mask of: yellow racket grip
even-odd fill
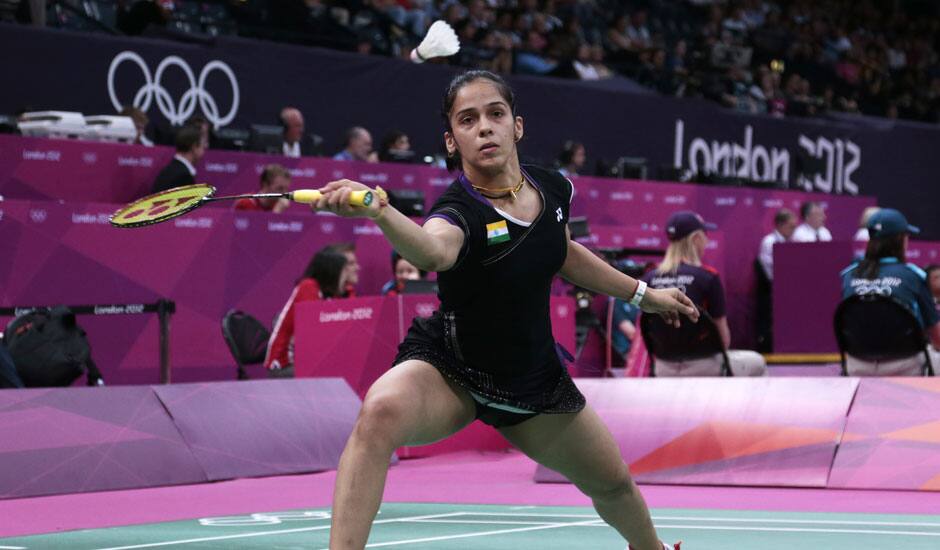
[[[318,190],[308,189],[302,189],[291,192],[290,197],[292,201],[304,204],[311,204],[316,202],[320,199],[321,194]],[[373,192],[369,190],[359,190],[350,192],[349,204],[353,206],[369,206],[373,200]]]

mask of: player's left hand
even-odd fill
[[[681,325],[681,316],[685,316],[693,322],[697,322],[699,317],[699,311],[691,300],[677,288],[658,289],[648,288],[640,304],[640,308],[645,312],[660,314],[668,324],[677,327]]]

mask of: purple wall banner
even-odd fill
[[[721,271],[728,295],[729,318],[734,347],[753,347],[754,260],[761,237],[771,230],[773,213],[782,206],[797,210],[803,199],[821,200],[827,207],[828,225],[837,238],[847,239],[853,236],[859,213],[874,202],[871,198],[750,189],[580,177],[574,178],[576,193],[572,208],[573,216],[586,216],[593,231],[593,246],[661,250],[665,249],[664,224],[670,214],[679,209],[693,209],[720,226],[706,259]],[[90,201],[125,202],[146,193],[155,174],[172,153],[168,148],[159,148],[0,136],[0,193],[10,198],[85,202]],[[428,207],[454,177],[444,170],[414,165],[371,164],[310,158],[294,159],[254,154],[211,151],[199,166],[200,179],[217,187],[220,194],[250,192],[257,189],[257,175],[265,164],[280,161],[292,170],[294,188],[318,187],[333,179],[347,177],[391,189],[424,190]],[[359,227],[355,236],[365,242],[373,238],[379,249],[388,247],[374,228]],[[76,223],[103,221],[88,212],[74,212]],[[268,223],[270,229],[294,234],[300,226]],[[149,170],[127,169],[121,164],[147,165]],[[86,167],[89,158],[94,158],[96,169]],[[303,213],[304,209],[296,204],[290,212]],[[382,276],[388,271],[383,265],[375,272]],[[225,209],[224,204],[201,212]],[[244,227],[248,218],[242,216],[239,227]],[[368,278],[373,271],[363,269],[363,276]]]
[[[0,263],[0,305],[19,306],[85,303],[149,303],[161,296],[176,302],[177,310],[170,322],[170,354],[173,381],[180,382],[235,379],[234,361],[221,336],[221,317],[231,308],[243,309],[269,326],[289,296],[295,282],[317,249],[334,241],[355,241],[361,269],[359,291],[363,294],[376,294],[391,275],[389,264],[390,247],[371,222],[301,212],[274,217],[259,213],[235,213],[223,208],[207,208],[162,224],[138,229],[115,229],[106,223],[114,205],[7,201],[0,203],[0,239],[9,251],[6,261]],[[79,322],[87,330],[95,358],[109,384],[158,383],[158,324],[155,316],[81,316]]]
[[[108,388],[70,388],[14,390],[0,391],[0,480],[0,498],[8,498],[204,482],[209,479],[150,386]]]
[[[271,380],[153,386],[154,390],[177,426],[210,481],[240,477],[301,473],[335,469],[359,411],[361,402],[341,378],[297,380]]]
[[[637,481],[649,483],[810,487],[825,487],[832,462],[859,380],[849,378],[797,378],[728,379],[686,378],[682,379],[582,379],[575,381],[613,434]],[[566,481],[559,474],[539,466],[534,477],[539,482]]]
[[[30,50],[34,55],[5,58],[4,70],[18,76],[18,85],[0,88],[0,112],[13,112],[20,108],[74,110],[89,114],[109,114],[136,100],[156,124],[178,123],[193,114],[204,114],[217,126],[247,127],[249,123],[274,123],[281,106],[296,105],[306,114],[307,129],[326,138],[326,153],[338,151],[344,130],[356,124],[368,127],[377,139],[394,128],[409,133],[412,145],[423,154],[441,153],[443,129],[437,111],[443,90],[457,68],[237,38],[219,37],[203,44],[111,36],[7,25],[0,34],[0,51]],[[789,188],[822,193],[878,196],[880,203],[900,208],[913,223],[924,226],[926,238],[940,238],[940,218],[934,216],[935,186],[936,151],[940,149],[940,129],[933,125],[847,115],[784,119],[738,113],[704,100],[670,98],[559,79],[511,76],[527,131],[520,148],[523,156],[541,164],[551,163],[567,139],[585,143],[590,167],[600,158],[612,160],[625,156],[645,158],[652,173],[658,174],[663,166],[684,173],[704,170],[753,180],[784,182]],[[196,85],[188,81],[185,70],[161,71],[158,84],[169,91],[171,101],[157,101],[145,82],[156,78],[157,67],[172,55],[196,77]],[[182,102],[187,90],[204,92],[216,108],[200,101]],[[217,175],[231,169],[225,162],[213,167]],[[291,86],[271,86],[290,74]],[[383,101],[375,101],[375,90],[381,88]]]
[[[914,378],[880,379],[865,378],[860,380],[858,392],[849,414],[844,436],[835,458],[828,486],[836,488],[914,490],[940,491],[940,380],[933,378]]]

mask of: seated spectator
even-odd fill
[[[928,285],[926,273],[913,264],[905,263],[909,236],[919,233],[919,229],[909,224],[903,214],[894,209],[884,208],[873,214],[868,222],[869,239],[864,258],[849,265],[842,273],[842,300],[854,295],[875,293],[890,297],[907,308],[915,315],[926,332],[930,343],[930,351],[933,364],[940,365],[940,329],[935,299]],[[846,364],[849,374],[855,376],[895,375],[904,376],[920,375],[922,360],[920,356],[904,359],[873,363],[846,356]]]
[[[926,268],[928,285],[937,310],[940,314],[940,264],[932,264]]]
[[[346,131],[343,150],[333,156],[333,160],[372,162],[377,162],[378,158],[373,151],[372,137],[369,131],[362,127],[356,126]]]
[[[868,207],[863,210],[859,220],[858,229],[853,238],[854,241],[859,242],[865,242],[869,241],[869,233],[867,228],[868,222],[873,214],[877,212],[880,208],[876,207]]]
[[[268,347],[264,362],[270,377],[281,378],[289,378],[294,376],[293,354],[295,325],[294,312],[296,303],[326,299],[341,298],[345,297],[344,290],[349,285],[347,268],[348,262],[347,256],[331,245],[322,249],[315,254],[301,276],[286,303],[277,317],[268,343]]]
[[[348,242],[339,242],[328,246],[324,249],[326,250],[343,254],[347,261],[343,269],[342,279],[346,282],[340,289],[342,297],[352,297],[356,295],[356,286],[359,282],[358,275],[360,268],[355,251],[355,244]]]
[[[153,146],[154,144],[146,135],[146,130],[149,123],[149,117],[141,110],[135,107],[128,105],[120,111],[119,115],[130,117],[134,124],[137,132],[134,143],[146,146]]]
[[[566,141],[558,159],[558,171],[563,175],[567,177],[576,176],[583,170],[586,160],[586,153],[584,145],[582,143],[571,141]]]
[[[825,211],[820,203],[813,201],[806,201],[801,205],[800,214],[803,221],[795,230],[792,237],[793,242],[805,242],[828,241],[832,241],[832,236],[828,229],[824,226],[826,219]]]
[[[765,236],[761,242],[759,250],[758,259],[768,280],[773,282],[773,248],[775,244],[789,241],[793,235],[797,225],[797,220],[795,214],[788,209],[782,208],[776,212],[774,219],[774,231]]]
[[[404,132],[397,130],[393,130],[387,134],[383,139],[378,154],[378,160],[382,162],[398,162],[407,163],[414,161],[414,151],[411,150],[409,136]]]
[[[259,194],[287,193],[290,189],[290,171],[278,164],[272,164],[264,167],[260,176],[260,183]],[[286,198],[242,198],[234,203],[233,210],[262,211],[276,213],[282,213],[290,207],[290,200]]]
[[[196,170],[195,166],[204,156],[206,149],[199,129],[192,126],[183,126],[177,133],[175,140],[176,154],[168,165],[163,168],[156,178],[152,186],[151,193],[155,193],[180,186],[191,185],[195,183]]]
[[[712,318],[717,326],[723,344],[726,349],[730,346],[731,336],[726,314],[725,293],[717,270],[702,263],[701,259],[708,244],[707,230],[717,228],[712,224],[708,224],[696,213],[689,211],[680,211],[671,215],[667,222],[666,232],[669,243],[665,256],[661,264],[643,278],[651,288],[663,288],[676,287],[683,291],[700,309],[706,311]],[[656,376],[696,376],[719,372],[720,355],[710,358],[677,362],[656,360]],[[748,350],[726,350],[733,376],[763,376],[767,373],[765,360],[758,353]]]
[[[392,256],[392,265],[393,279],[389,281],[383,286],[381,291],[382,295],[399,295],[404,289],[406,281],[413,280],[423,280],[426,276],[426,272],[420,270],[412,264],[406,259],[401,257],[398,253],[393,251]]]
[[[612,299],[611,307],[613,308],[611,333],[611,346],[614,354],[622,360],[622,364],[626,364],[633,343],[637,335],[637,321],[640,311],[639,307],[632,305],[628,302],[621,299]],[[621,361],[615,364],[621,364]]]
[[[281,110],[279,118],[283,129],[283,136],[282,151],[285,157],[298,158],[302,156],[313,156],[317,155],[316,146],[311,138],[304,134],[305,126],[304,118],[301,112],[296,107],[285,107]]]

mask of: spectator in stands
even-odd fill
[[[381,291],[382,295],[396,295],[402,293],[405,287],[406,282],[410,280],[421,280],[425,278],[426,272],[420,270],[412,264],[406,259],[401,257],[397,252],[393,251],[392,256],[392,267],[393,279],[389,281],[383,286]]]
[[[604,64],[604,60],[603,47],[583,42],[578,50],[578,55],[573,63],[573,67],[578,77],[582,80],[599,80],[611,78],[615,75],[612,70]]]
[[[343,269],[342,278],[343,284],[340,288],[342,297],[351,297],[355,296],[356,292],[355,288],[359,281],[358,274],[360,270],[360,266],[355,251],[355,245],[350,242],[339,242],[328,246],[325,250],[336,252],[343,254],[347,261]]]
[[[154,181],[151,191],[153,193],[177,187],[194,184],[196,173],[195,165],[199,163],[206,151],[199,129],[191,126],[183,126],[177,133],[175,140],[176,153],[170,163],[162,169]]]
[[[264,363],[271,378],[289,378],[294,376],[293,353],[293,346],[295,327],[294,311],[297,303],[326,299],[341,298],[345,297],[343,290],[349,285],[346,276],[347,256],[330,245],[322,249],[315,254],[293,289],[286,303],[277,317],[270,337]]]
[[[826,215],[822,205],[818,202],[812,201],[806,201],[801,205],[800,214],[803,221],[796,229],[793,234],[792,240],[796,242],[805,242],[828,241],[832,241],[832,236],[828,229],[824,226],[826,219]]]
[[[153,146],[154,144],[146,135],[146,129],[149,123],[149,117],[141,110],[135,107],[128,105],[123,108],[119,114],[131,118],[135,126],[137,132],[134,143],[146,146]]]
[[[726,314],[724,290],[717,270],[701,262],[708,243],[707,230],[716,229],[715,225],[707,223],[696,213],[689,211],[679,211],[670,216],[666,225],[666,232],[669,243],[664,259],[659,266],[643,277],[650,287],[659,289],[677,287],[691,299],[699,309],[707,312],[715,322],[723,344],[726,349],[730,346],[731,336]],[[720,356],[710,358],[677,362],[656,360],[656,376],[696,376],[719,373]],[[727,350],[733,376],[766,376],[766,363],[758,353],[748,350]]]
[[[172,15],[163,3],[152,0],[137,0],[139,1],[119,4],[116,21],[118,29],[128,35],[140,35],[151,27],[162,28],[172,19]]]
[[[362,127],[356,126],[349,129],[345,134],[344,149],[332,157],[334,160],[372,162],[377,162],[377,156],[373,151],[372,138],[370,132]]]
[[[755,318],[757,330],[757,343],[759,351],[768,352],[772,350],[773,315],[772,299],[773,267],[773,249],[775,244],[790,241],[798,222],[795,213],[783,207],[774,214],[774,230],[763,238],[760,245],[757,259],[759,272],[757,277]]]
[[[264,167],[260,176],[260,186],[259,193],[269,194],[274,193],[286,193],[290,191],[291,174],[286,168],[278,164],[271,164]],[[235,202],[233,210],[261,211],[279,213],[286,211],[290,206],[290,201],[286,198],[242,198]]]
[[[861,214],[858,225],[858,229],[853,238],[854,241],[859,242],[865,242],[869,241],[869,233],[867,228],[868,222],[873,214],[877,212],[880,208],[872,206],[873,207],[866,207]]]
[[[629,354],[633,343],[638,335],[636,322],[640,313],[639,308],[622,299],[610,297],[610,306],[612,310],[611,343],[612,351],[619,359],[616,365],[627,363]],[[618,266],[620,270],[634,278],[641,279],[645,269],[644,265],[629,260]]]
[[[302,156],[313,156],[317,155],[316,146],[311,138],[304,133],[305,124],[303,115],[298,108],[288,106],[283,108],[280,113],[279,119],[283,129],[283,136],[282,151],[285,156],[294,158],[298,158]]]
[[[937,310],[940,314],[940,264],[932,264],[926,268],[928,285]]]
[[[652,40],[650,32],[646,25],[647,13],[645,10],[640,10],[633,13],[630,18],[630,22],[625,31],[627,37],[635,49],[647,49],[652,47]]]
[[[586,161],[586,153],[584,145],[582,143],[568,140],[564,143],[563,148],[558,157],[558,171],[567,177],[579,175],[583,169]]]
[[[378,160],[382,162],[401,162],[405,163],[414,161],[414,153],[411,149],[409,136],[405,133],[399,130],[394,130],[385,135],[382,141],[378,154]]]
[[[789,241],[793,235],[797,226],[797,219],[794,213],[788,209],[782,208],[775,213],[774,220],[774,231],[765,236],[761,242],[758,257],[761,266],[768,280],[773,282],[773,248],[775,244]]]
[[[842,298],[873,293],[890,297],[910,310],[917,318],[929,337],[932,361],[936,366],[940,357],[940,327],[935,300],[928,285],[926,273],[915,265],[906,263],[906,252],[910,235],[919,233],[919,229],[909,224],[901,212],[890,208],[884,208],[873,214],[868,222],[869,239],[864,258],[853,263],[842,272]],[[919,375],[923,360],[919,355],[912,358],[872,363],[848,356],[845,361],[849,374],[855,376],[884,376],[888,375],[913,376]]]
[[[201,115],[195,115],[186,120],[186,125],[194,127],[199,130],[201,140],[205,149],[208,150],[210,145],[211,133],[211,126],[208,120]]]

